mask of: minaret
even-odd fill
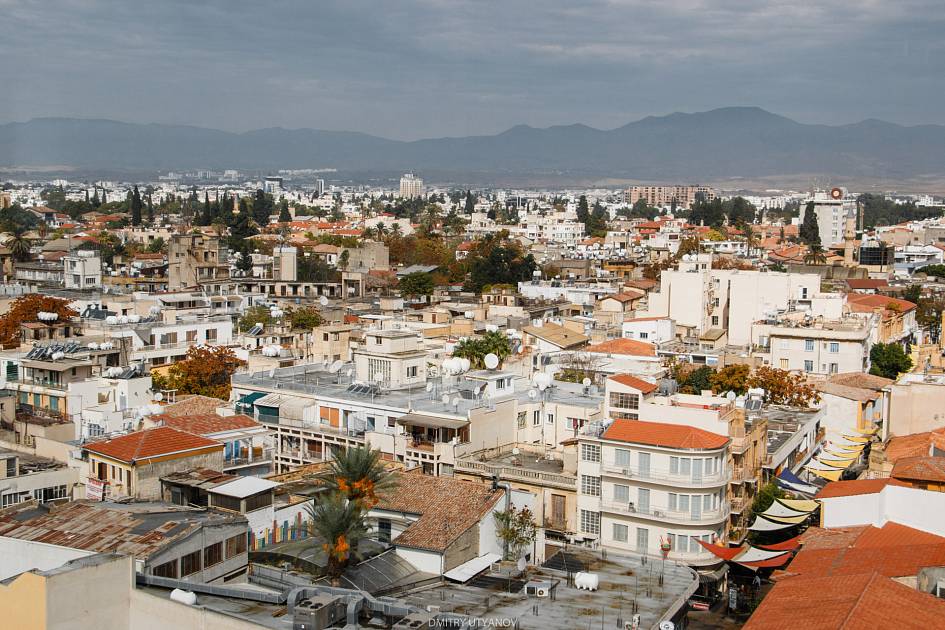
[[[854,243],[856,236],[856,215],[852,216],[848,214],[845,219],[843,236],[844,240],[844,265],[850,267],[855,266],[854,257]],[[859,204],[857,204],[857,215],[859,212]]]

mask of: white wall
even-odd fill
[[[906,487],[889,485],[878,493],[822,499],[822,525],[828,528],[861,525],[870,525],[881,527],[889,521],[941,536],[945,536],[945,493]]]
[[[443,562],[443,558],[441,554],[435,552],[397,547],[396,550],[397,555],[407,561],[418,570],[436,575],[442,574]]]
[[[43,570],[48,570],[56,568],[73,559],[94,555],[93,552],[26,540],[22,540],[8,537],[0,537],[0,581],[32,569]]]

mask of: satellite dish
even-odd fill
[[[441,401],[444,405],[449,404],[450,398],[448,394],[443,394],[441,398]]]
[[[590,378],[584,378],[582,381],[582,385],[585,387],[589,387],[590,386],[592,382]]]
[[[730,391],[726,394],[726,398],[730,401],[735,401],[737,397],[737,396],[736,392]]]
[[[517,563],[517,568],[519,572],[523,572],[526,569],[527,565],[526,561],[524,557],[520,557]]]
[[[163,397],[163,393],[159,392],[153,396],[154,400],[159,401],[159,402],[163,400],[164,396]]]
[[[340,360],[336,360],[330,365],[329,370],[330,373],[336,373],[340,370],[344,363]]]
[[[458,405],[460,402],[460,397],[456,396],[451,400],[453,407],[458,406]]]
[[[530,389],[528,393],[529,398],[533,400],[538,397],[538,391],[534,389]]]
[[[659,623],[659,630],[675,630],[675,624],[671,621],[667,620]]]
[[[484,357],[484,361],[485,365],[488,369],[493,370],[497,368],[499,364],[499,359],[497,355],[493,353],[489,353]]]
[[[433,387],[433,383],[429,382],[427,384],[426,382],[425,390],[428,392],[432,391]]]
[[[512,450],[512,454],[517,456],[518,455],[520,454],[520,449],[516,447],[515,446]]]
[[[323,295],[319,299],[319,304],[324,307],[328,305],[329,301],[328,297]]]
[[[273,368],[272,370],[271,368],[268,374],[269,378],[273,378],[275,375],[275,369]]]
[[[465,311],[464,316],[468,319],[473,319],[475,314],[474,311],[470,311]]]

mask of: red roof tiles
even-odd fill
[[[87,451],[127,463],[133,463],[140,460],[204,448],[217,447],[222,450],[223,443],[170,427],[158,427],[135,432],[117,437],[87,444],[82,447]]]
[[[662,423],[620,419],[613,422],[603,435],[603,439],[682,449],[718,449],[724,447],[729,441],[728,437],[720,435],[690,426]]]
[[[622,374],[609,377],[612,380],[620,384],[637,390],[644,394],[649,394],[658,389],[658,385],[635,377],[628,374]]]
[[[186,432],[204,436],[213,434],[242,429],[258,427],[262,426],[251,417],[241,414],[229,416],[221,416],[217,414],[193,414],[195,415],[173,416],[158,415],[152,417],[152,420],[159,421],[165,426],[172,427]]]
[[[890,475],[896,479],[923,482],[945,482],[945,457],[910,457],[898,459]]]
[[[819,499],[843,497],[878,493],[888,485],[905,485],[893,479],[885,478],[883,479],[862,479],[830,482],[817,494],[816,498]]]
[[[614,354],[655,357],[656,355],[656,346],[652,344],[645,342],[627,338],[619,338],[586,347],[585,351],[591,353]]]

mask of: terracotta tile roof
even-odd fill
[[[635,279],[627,282],[626,285],[637,288],[647,291],[655,288],[659,286],[659,284],[657,281],[648,279]]]
[[[945,482],[945,457],[908,457],[897,460],[890,475],[895,479],[924,482],[928,481],[939,482]]]
[[[867,572],[876,572],[889,577],[913,577],[924,567],[945,565],[945,538],[892,522],[880,528],[869,526],[860,529],[848,528],[838,535],[829,535],[819,528],[810,528],[801,538],[802,548],[785,571],[785,579],[792,580],[796,578],[787,576],[813,577],[851,575]]]
[[[394,540],[394,545],[438,551],[443,551],[485,515],[504,494],[503,490],[492,491],[491,484],[460,480],[447,477],[426,476],[418,472],[395,473],[396,487],[382,496],[375,508],[385,510],[420,515],[418,520],[410,524],[404,532]]]
[[[729,437],[720,435],[690,426],[662,423],[620,419],[613,422],[603,434],[602,439],[682,449],[716,449],[724,447],[729,441]]]
[[[522,329],[523,332],[564,349],[570,348],[582,345],[589,341],[589,337],[559,325],[550,323],[545,323],[541,326],[527,326]]]
[[[933,430],[933,431],[889,438],[884,448],[886,461],[893,463],[905,457],[929,456],[930,452],[930,445],[934,444],[945,449],[945,427]]]
[[[881,390],[895,382],[894,380],[871,374],[862,372],[844,372],[831,375],[827,380],[831,383],[839,385],[867,389],[871,389],[877,391]]]
[[[626,338],[620,338],[589,346],[584,351],[591,353],[614,354],[654,357],[656,356],[656,346],[647,342]]]
[[[818,499],[844,497],[878,493],[888,485],[904,485],[891,479],[886,478],[882,479],[862,479],[830,482],[815,496]]]
[[[101,441],[85,444],[82,449],[120,461],[130,463],[144,459],[204,448],[217,447],[222,450],[223,443],[170,427],[156,427]]]
[[[633,289],[623,292],[609,295],[601,299],[613,299],[623,303],[629,302],[643,297],[646,293]]]
[[[621,374],[609,377],[609,380],[612,380],[618,383],[638,390],[645,395],[657,390],[658,389],[658,385],[638,378],[628,374]]]
[[[244,516],[158,503],[145,503],[111,507],[108,503],[77,501],[49,508],[32,506],[12,508],[0,512],[0,536],[98,552],[114,552],[131,554],[144,560],[173,542],[190,536],[204,525],[247,522]]]
[[[794,579],[779,583],[766,595],[745,626],[743,630],[794,630],[801,627],[807,630],[855,630],[894,628],[902,630],[922,630],[945,626],[945,602],[928,594],[921,592],[875,573],[863,573],[853,576]]]
[[[876,289],[888,286],[888,281],[884,279],[872,279],[866,278],[862,279],[858,278],[850,278],[846,280],[847,286],[851,289]]]
[[[152,420],[161,422],[163,426],[167,426],[190,433],[205,436],[217,433],[242,429],[260,427],[261,425],[252,418],[243,414],[228,416],[221,416],[217,414],[197,414],[181,416],[167,416],[162,414],[153,416]]]
[[[896,312],[903,313],[916,309],[916,304],[902,299],[881,295],[859,294],[852,293],[847,295],[847,303],[851,310],[855,312],[872,312],[876,309],[883,309],[885,313],[891,313]]]
[[[178,416],[198,414],[211,414],[216,412],[217,408],[224,407],[228,405],[227,401],[220,399],[199,395],[195,395],[180,399],[176,402],[165,405],[161,411],[164,416]]]

